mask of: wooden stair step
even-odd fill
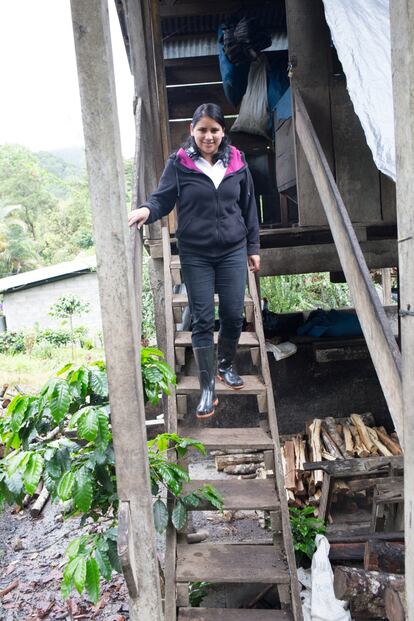
[[[282,558],[280,550],[275,545],[203,544],[178,544],[177,551],[176,582],[189,582],[206,581],[214,583],[249,583],[288,584],[290,579],[286,564]]]
[[[266,387],[256,375],[245,375],[241,377],[244,381],[244,387],[240,390],[234,390],[219,380],[216,380],[216,392],[220,395],[260,395],[266,393]],[[198,378],[195,376],[183,376],[177,381],[176,392],[178,394],[188,394],[199,393],[200,387]]]
[[[206,448],[212,450],[216,449],[220,450],[225,448],[232,449],[242,448],[243,449],[273,449],[273,441],[260,427],[230,428],[189,427],[179,423],[179,433],[181,436],[190,437],[203,443]]]
[[[242,332],[240,336],[239,343],[239,347],[257,347],[259,343],[257,336],[255,332]],[[187,331],[177,331],[175,335],[175,346],[179,346],[183,347],[192,345],[191,337],[192,333]],[[214,341],[217,345],[218,337],[218,332],[214,332]]]
[[[188,298],[187,294],[180,293],[172,294],[172,303],[173,307],[182,307],[188,305]],[[244,306],[253,306],[253,301],[252,297],[248,294],[246,294],[244,300]],[[217,293],[214,296],[214,301],[217,306],[219,299]]]
[[[238,480],[217,479],[213,480],[193,480],[184,486],[185,494],[201,487],[205,484],[213,485],[215,488],[223,497],[225,510],[274,510],[280,505],[275,487],[275,481],[271,479]],[[205,510],[206,508],[216,510],[212,505],[206,503],[193,510]]]
[[[290,612],[279,610],[228,609],[214,608],[179,608],[178,621],[293,621],[293,617]]]

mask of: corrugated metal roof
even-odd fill
[[[164,55],[164,59],[174,59],[201,56],[209,56],[218,54],[218,49],[217,36],[211,34],[207,35],[176,37],[172,37],[165,40],[163,44]],[[289,47],[286,34],[275,34],[272,39],[272,45],[264,51],[278,51],[285,50]]]
[[[44,283],[49,281],[58,280],[78,274],[90,272],[96,268],[96,256],[87,256],[79,259],[29,271],[0,279],[0,293],[4,293],[33,286]]]

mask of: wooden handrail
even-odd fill
[[[294,86],[293,90],[295,106],[295,127],[315,182],[332,234],[344,274],[346,278],[371,357],[401,444],[403,443],[402,393],[401,355],[382,306],[376,292],[366,263],[346,209],[298,88]]]

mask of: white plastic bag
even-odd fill
[[[345,610],[346,602],[336,599],[334,592],[333,581],[333,574],[329,559],[329,552],[330,546],[326,537],[322,535],[316,535],[316,543],[317,549],[313,556],[311,572],[312,582],[311,609],[311,617],[312,621],[352,621],[351,616],[349,611]]]
[[[230,132],[243,132],[261,135],[268,137],[268,131],[269,115],[267,99],[267,81],[266,60],[264,56],[260,56],[257,60],[251,63],[249,72],[247,88],[242,100],[238,117],[232,127]]]

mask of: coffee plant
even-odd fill
[[[92,603],[99,601],[100,577],[110,580],[113,570],[121,571],[117,554],[117,516],[119,499],[117,494],[114,452],[112,440],[107,374],[103,362],[95,362],[88,366],[67,364],[51,378],[37,395],[18,395],[12,400],[0,422],[0,442],[4,445],[5,455],[0,462],[0,503],[22,503],[25,494],[33,495],[42,478],[53,500],[69,501],[72,508],[70,515],[80,515],[85,532],[71,541],[66,550],[67,562],[64,569],[61,591],[64,598],[68,597],[74,587],[81,594],[85,589]],[[221,511],[223,500],[212,486],[206,485],[186,495],[183,490],[184,484],[190,481],[189,473],[176,462],[192,448],[204,454],[204,446],[199,442],[173,434],[162,434],[148,442],[148,449],[151,489],[154,497],[153,507],[155,528],[162,534],[170,521],[178,530],[185,524],[187,511],[207,502]],[[159,350],[143,348],[141,357],[142,373],[145,401],[157,402],[163,392],[168,394],[175,377]],[[167,493],[173,501],[166,503]]]

